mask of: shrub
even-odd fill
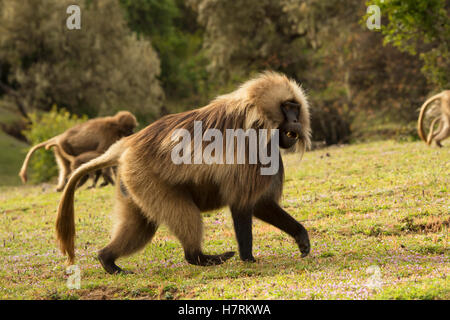
[[[33,145],[49,139],[63,132],[69,128],[77,124],[87,120],[87,116],[79,117],[71,114],[64,109],[58,110],[55,104],[50,111],[43,113],[31,113],[30,116],[31,122],[23,132],[28,141]],[[57,175],[58,171],[55,159],[52,152],[44,149],[38,149],[33,155],[30,162],[31,174],[29,180],[36,183],[46,181]]]

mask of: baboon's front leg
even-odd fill
[[[254,216],[276,227],[292,236],[295,240],[302,254],[301,256],[304,257],[308,255],[310,251],[310,244],[309,237],[307,231],[302,224],[297,221],[279,206],[275,201],[271,200],[265,200],[259,202],[254,209]]]
[[[252,254],[252,219],[253,211],[250,209],[245,209],[231,208],[232,215],[235,232],[238,243],[239,251],[241,260],[245,261],[249,261],[253,262],[256,261]]]
[[[450,136],[450,125],[445,124],[442,129],[438,132],[434,138],[434,139],[439,147],[442,147],[442,145],[440,142]]]

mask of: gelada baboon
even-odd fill
[[[433,140],[436,142],[437,146],[442,147],[441,141],[445,139],[450,136],[450,90],[446,90],[431,97],[421,106],[420,113],[418,120],[418,131],[420,138],[424,141],[429,145],[431,144]],[[429,128],[429,132],[427,137],[425,137],[424,128],[424,120],[426,113],[433,118],[433,119]],[[427,111],[429,106],[435,101],[439,101],[441,106],[436,107],[429,111]],[[434,128],[437,123],[438,125],[437,131],[434,134]]]
[[[303,91],[297,83],[278,73],[267,72],[244,84],[234,92],[219,97],[203,108],[163,117],[141,131],[114,144],[101,156],[83,165],[73,173],[65,188],[59,205],[56,224],[56,232],[61,251],[68,256],[68,264],[74,263],[74,241],[75,235],[74,212],[74,193],[78,180],[87,173],[111,166],[118,165],[115,213],[116,217],[111,242],[99,252],[98,257],[104,269],[109,273],[124,272],[115,263],[116,259],[130,254],[142,248],[151,240],[160,224],[165,223],[181,243],[188,263],[205,266],[220,264],[233,256],[234,251],[216,255],[207,255],[202,252],[202,225],[201,212],[217,209],[226,206],[230,207],[241,259],[245,261],[255,261],[252,252],[252,216],[275,226],[293,237],[304,257],[310,252],[310,244],[308,234],[305,228],[279,206],[284,176],[284,172],[279,151],[275,157],[280,161],[277,172],[272,175],[262,175],[260,170],[264,165],[259,161],[255,164],[222,164],[217,162],[210,164],[175,164],[170,156],[176,143],[172,135],[175,129],[183,129],[192,135],[196,121],[201,121],[203,130],[210,129],[223,133],[229,129],[263,129],[279,133],[279,148],[296,148],[302,152],[310,143],[310,130],[309,107]],[[231,157],[238,155],[235,150]],[[278,139],[270,139],[270,143]],[[193,157],[193,153],[187,155]]]
[[[87,122],[76,125],[63,133],[48,140],[38,144],[32,147],[27,154],[19,174],[24,184],[27,180],[27,170],[28,164],[33,153],[40,148],[57,145],[59,147],[54,149],[54,153],[59,170],[59,176],[58,180],[57,191],[61,191],[63,189],[68,177],[71,172],[70,168],[71,162],[61,152],[61,148],[67,154],[77,157],[85,152],[96,151],[103,154],[112,144],[123,137],[131,135],[137,124],[136,118],[129,111],[119,111],[116,115],[88,120]]]
[[[64,158],[70,162],[70,169],[72,173],[74,171],[83,164],[88,162],[93,159],[101,155],[103,153],[96,151],[91,151],[85,152],[77,156],[73,156],[68,154],[61,148],[59,148],[58,144],[47,144],[45,148],[47,149],[54,148]],[[92,178],[93,182],[91,186],[88,187],[88,189],[95,188],[100,176],[102,176],[104,181],[100,184],[100,188],[109,184],[114,185],[114,181],[112,177],[112,168],[103,168],[105,169],[98,170],[94,173],[89,174],[80,179],[77,188],[81,187],[89,178]]]
[[[77,188],[81,187],[88,179],[89,177],[93,180],[92,184],[87,189],[95,188],[100,176],[102,176],[104,181],[100,185],[101,188],[109,184],[115,185],[114,179],[111,177],[115,174],[112,168],[108,167],[109,168],[104,168],[81,178],[78,184]],[[71,164],[71,168],[72,172],[74,171],[83,164],[103,154],[96,151],[92,151],[90,152],[86,152],[76,157]]]

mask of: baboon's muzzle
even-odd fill
[[[280,148],[289,148],[293,146],[298,140],[302,138],[302,127],[298,120],[298,111],[300,107],[298,104],[290,102],[285,102],[281,107],[285,120],[279,127],[280,139]],[[293,108],[297,106],[299,108]]]
[[[293,123],[287,122],[283,124],[282,124],[279,129],[280,139],[280,147],[283,148],[289,148],[293,146],[298,140],[302,138],[302,132],[300,123]]]

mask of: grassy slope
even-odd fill
[[[1,152],[0,159],[0,185],[17,185],[21,183],[18,174],[24,158],[25,156],[25,149],[29,147],[25,144],[7,135],[0,130],[0,148]]]
[[[331,148],[307,153],[301,163],[295,155],[286,156],[287,175],[282,205],[292,215],[303,222],[309,231],[312,243],[312,253],[303,260],[294,242],[289,236],[259,221],[254,221],[254,251],[257,263],[243,263],[236,257],[221,266],[203,268],[186,264],[179,242],[163,226],[144,251],[119,261],[120,265],[135,272],[132,276],[114,276],[106,274],[96,260],[96,251],[107,243],[113,192],[112,188],[79,191],[76,198],[77,244],[77,262],[82,271],[81,290],[68,290],[65,285],[64,262],[55,245],[54,227],[55,211],[60,195],[54,192],[52,184],[30,187],[0,188],[0,298],[39,299],[100,299],[105,298],[124,299],[203,299],[355,299],[391,298],[412,299],[449,299],[450,295],[448,229],[450,218],[449,178],[450,174],[450,147],[440,149],[427,147],[422,143],[399,143],[388,141]],[[210,253],[237,249],[229,213],[226,209],[205,214],[205,251]],[[381,270],[382,288],[370,289],[366,285],[370,276],[366,271],[370,265],[377,265]]]

